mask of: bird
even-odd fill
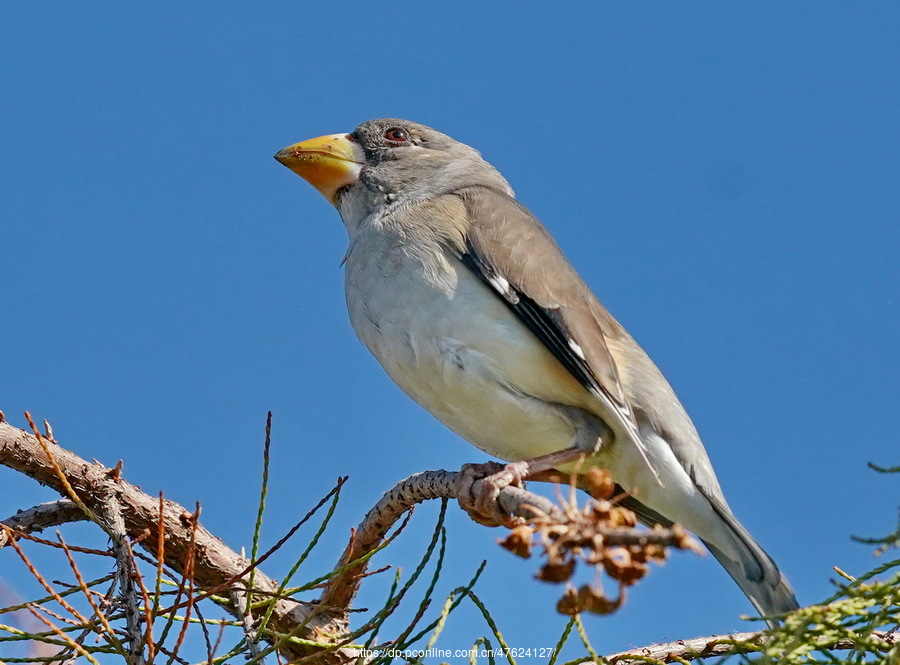
[[[401,390],[457,434],[484,452],[510,463],[496,474],[500,486],[547,469],[578,473],[591,466],[604,467],[628,495],[628,504],[644,523],[679,524],[698,536],[763,617],[777,617],[799,608],[793,590],[779,567],[732,514],[696,428],[660,370],[585,284],[541,222],[518,200],[506,179],[475,149],[425,125],[394,117],[366,121],[348,133],[331,134],[296,143],[278,152],[274,158],[313,185],[339,211],[350,241],[344,259],[346,304],[354,332]],[[485,506],[483,497],[470,497],[466,507],[488,522],[499,509]]]

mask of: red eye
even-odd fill
[[[401,143],[407,143],[410,139],[409,135],[405,129],[398,127],[389,128],[385,133],[385,138],[392,142]]]

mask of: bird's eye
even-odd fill
[[[408,133],[405,129],[398,127],[394,127],[387,130],[384,135],[387,140],[396,143],[407,143],[411,140]]]

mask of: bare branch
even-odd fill
[[[705,657],[721,656],[733,653],[740,653],[759,650],[765,635],[764,631],[755,631],[695,638],[664,643],[654,644],[606,656],[605,659],[612,665],[645,665],[648,659],[671,662],[679,658],[685,660],[692,660]]]
[[[116,559],[116,574],[123,604],[127,630],[130,661],[133,665],[142,665],[146,662],[143,656],[143,641],[144,635],[141,627],[142,615],[139,608],[140,602],[137,593],[133,572],[134,561],[119,503],[110,495],[105,501],[105,509],[97,515],[105,524],[105,530],[111,535]]]
[[[359,587],[359,583],[366,570],[366,564],[348,565],[375,549],[382,543],[388,532],[403,515],[417,504],[431,499],[456,498],[456,481],[458,473],[441,470],[420,472],[401,481],[385,493],[365,517],[357,528],[337,567],[344,570],[331,580],[324,591],[321,603],[330,608],[348,608]],[[536,513],[527,507],[532,505],[549,514],[560,514],[553,502],[515,487],[506,487],[500,494],[498,501],[505,512],[532,518]]]
[[[242,613],[241,620],[242,626],[251,657],[260,665],[265,665],[266,660],[262,657],[259,645],[259,636],[255,626],[250,605],[247,601],[247,594],[241,589],[237,587],[230,590],[230,595],[233,605]]]
[[[19,511],[14,515],[1,522],[15,531],[28,534],[41,531],[46,528],[71,522],[87,520],[87,516],[83,512],[74,502],[68,499],[63,499],[56,501],[44,503],[28,509]],[[0,531],[0,549],[9,544],[5,531]]]
[[[679,659],[689,661],[698,659],[759,651],[771,638],[767,636],[766,631],[755,631],[695,638],[651,645],[606,656],[605,659],[612,665],[645,665],[650,660],[673,662]],[[900,643],[900,634],[883,631],[875,631],[871,636],[883,641],[885,651]],[[819,648],[831,650],[846,650],[857,648],[858,644],[847,638],[824,644]]]

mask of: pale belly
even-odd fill
[[[485,452],[505,460],[516,461],[571,447],[577,438],[576,426],[561,409],[580,407],[591,398],[493,292],[453,257],[444,259],[439,274],[426,274],[418,258],[399,251],[363,265],[347,260],[347,300],[354,330],[397,385],[408,395],[456,433]]]

